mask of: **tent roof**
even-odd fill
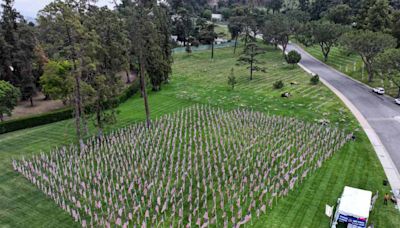
[[[369,211],[371,203],[372,193],[372,192],[360,189],[353,188],[351,187],[345,186],[340,202],[338,209],[339,212],[344,215],[348,215],[357,218],[362,218],[367,219],[369,216]]]

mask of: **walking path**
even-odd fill
[[[398,191],[400,188],[400,177],[399,173],[400,167],[400,106],[395,104],[393,98],[377,95],[371,91],[371,88],[366,85],[354,80],[340,72],[314,58],[300,47],[294,44],[290,44],[287,51],[295,50],[302,55],[302,59],[299,65],[306,71],[311,74],[318,74],[322,82],[328,87],[341,99],[357,118],[370,140],[384,169],[392,189]]]

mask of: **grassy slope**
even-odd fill
[[[334,47],[331,52],[328,60],[327,64],[344,73],[355,79],[371,86],[372,87],[385,87],[386,93],[392,96],[397,96],[398,90],[396,86],[392,83],[386,79],[382,79],[379,74],[375,74],[375,78],[373,82],[368,82],[368,74],[366,70],[363,70],[363,63],[360,56],[356,54],[350,54],[346,52],[346,51],[339,47]],[[309,53],[318,59],[322,61],[323,60],[323,56],[319,46],[314,46],[310,47],[304,47]]]
[[[271,49],[261,58],[268,70],[268,73],[256,73],[253,81],[248,81],[248,73],[245,66],[235,66],[237,56],[232,56],[232,49],[217,49],[215,61],[209,60],[209,52],[197,52],[191,55],[183,54],[175,55],[174,73],[170,82],[161,92],[149,95],[152,114],[152,118],[197,103],[204,103],[229,109],[237,107],[247,107],[273,114],[288,115],[311,121],[322,118],[326,118],[346,129],[359,129],[358,125],[350,114],[328,89],[322,86],[310,86],[308,76],[299,69],[290,67],[285,64],[278,51]],[[333,205],[345,185],[367,189],[374,191],[379,190],[381,195],[390,189],[382,187],[383,171],[366,137],[361,131],[356,142],[349,143],[317,172],[300,185],[286,198],[279,200],[279,204],[259,220],[253,219],[253,225],[257,227],[322,227],[327,225],[329,219],[324,216],[325,204]],[[71,218],[24,179],[11,170],[11,159],[36,153],[41,150],[46,151],[57,145],[70,143],[73,139],[73,122],[70,120],[21,131],[0,135],[0,227],[76,227]],[[135,96],[120,107],[119,121],[113,128],[124,126],[144,119],[144,114],[142,100]],[[400,222],[400,217],[391,206],[384,206],[380,198],[370,220],[378,227],[393,227]],[[236,76],[239,83],[234,91],[229,90],[226,81],[231,68],[234,67]],[[283,90],[272,90],[272,83],[281,78],[287,85]],[[285,91],[290,91],[294,96],[290,99],[281,99],[280,94]],[[296,82],[300,85],[289,86],[289,82]]]

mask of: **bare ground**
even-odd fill
[[[20,101],[17,107],[13,110],[12,115],[11,117],[5,116],[4,120],[9,120],[21,118],[44,113],[53,111],[67,107],[61,102],[63,101],[59,100],[44,100],[45,97],[43,93],[39,92],[33,99],[34,106],[32,107],[30,103],[30,101]],[[121,77],[121,79],[124,83],[124,87],[125,89],[128,85],[127,83],[126,85],[127,79],[126,74],[125,72],[121,72],[117,74]],[[136,78],[136,74],[131,72],[130,77],[130,82],[133,82]]]

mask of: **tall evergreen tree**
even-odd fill
[[[0,36],[2,37],[0,41],[2,44],[0,48],[0,80],[4,80],[9,82],[21,90],[23,99],[30,99],[32,106],[33,104],[32,98],[36,91],[35,79],[33,75],[32,66],[35,55],[34,51],[36,44],[35,36],[32,27],[28,25],[24,19],[13,7],[14,0],[4,0],[3,4],[1,4],[2,14],[0,21]]]
[[[87,29],[84,25],[84,14],[87,10],[89,0],[56,0],[45,7],[39,14],[38,23],[41,34],[46,34],[42,40],[42,42],[50,46],[44,45],[44,49],[47,50],[49,55],[54,58],[69,60],[73,65],[72,73],[74,77],[74,105],[75,123],[77,139],[83,144],[83,136],[82,131],[87,134],[87,126],[85,118],[85,111],[83,99],[84,98],[83,89],[85,85],[84,77],[91,68],[94,55],[96,49],[97,35]]]
[[[248,68],[250,72],[250,80],[254,79],[253,78],[253,72],[259,70],[264,70],[256,65],[256,64],[260,63],[259,62],[257,58],[258,55],[265,53],[265,50],[258,45],[257,43],[253,42],[250,43],[248,43],[245,47],[242,54],[238,60],[240,63],[249,64]]]

